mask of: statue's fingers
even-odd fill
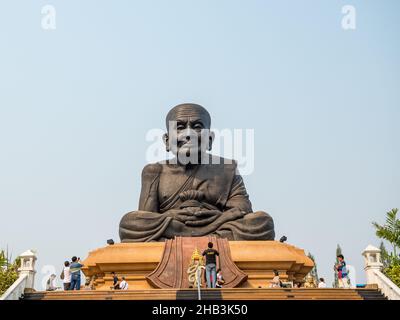
[[[187,210],[183,210],[179,212],[179,215],[190,216],[194,215],[193,214],[193,212]]]
[[[195,213],[195,216],[198,217],[208,217],[215,216],[219,214],[220,214],[220,212],[215,210],[208,210],[206,211],[200,211]]]
[[[175,216],[174,219],[180,222],[185,223],[187,219],[186,215],[185,217],[179,216]]]
[[[194,221],[198,219],[194,216],[185,216],[185,218],[182,218],[186,221]]]
[[[197,211],[194,215],[197,217],[207,217],[211,215],[211,213],[207,211],[199,211],[198,213]]]
[[[194,221],[190,220],[185,222],[186,225],[188,226],[192,226],[194,227],[207,225],[215,221],[218,217],[219,216],[213,216],[211,217],[206,219],[200,220],[196,220]]]
[[[190,227],[198,227],[206,225],[207,224],[203,222],[205,221],[194,221],[188,220],[190,221],[186,221],[185,224],[186,225]]]
[[[216,215],[215,215],[207,219],[204,220],[207,221],[208,224],[210,224],[219,218],[220,214]]]

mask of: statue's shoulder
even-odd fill
[[[142,175],[154,175],[159,174],[162,170],[162,165],[159,163],[150,163],[145,166],[142,171]]]
[[[238,178],[242,177],[241,176],[239,171],[238,164],[237,160],[226,158],[221,157],[213,155],[212,158],[213,163],[218,164],[219,170],[223,171],[224,172],[230,176],[234,176]]]
[[[214,155],[211,155],[210,162],[210,164],[215,164],[230,168],[236,169],[237,165],[237,161],[233,159],[226,158]]]

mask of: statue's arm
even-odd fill
[[[160,164],[156,163],[157,164],[150,164],[146,165],[143,169],[141,178],[142,180],[140,197],[139,202],[139,210],[142,211],[155,212],[159,212],[158,189],[159,180],[162,168]]]
[[[229,195],[223,211],[215,210],[209,210],[196,212],[195,215],[198,219],[194,221],[189,220],[185,224],[190,227],[202,227],[196,230],[195,235],[204,235],[213,232],[225,223],[239,219],[248,213],[252,212],[252,206],[244,184],[243,178],[237,173],[233,178],[231,185],[229,187]]]
[[[233,180],[231,187],[230,193],[227,200],[224,211],[229,211],[235,208],[239,209],[241,212],[248,213],[252,212],[252,206],[242,177],[238,174],[236,174]]]

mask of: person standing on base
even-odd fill
[[[81,261],[79,257],[78,259],[75,255],[73,258],[72,256],[72,264],[71,262],[70,267],[71,281],[70,290],[80,290],[81,284],[81,269],[83,266],[84,265],[80,263]]]
[[[69,290],[70,288],[71,282],[70,265],[69,261],[65,261],[64,263],[64,267],[60,277],[63,281],[63,286],[65,291]]]
[[[113,289],[118,290],[119,288],[119,281],[118,276],[114,273],[116,272],[111,272],[111,274],[113,278],[113,286],[110,288]]]
[[[346,263],[344,260],[344,256],[340,254],[340,255],[337,256],[339,263],[335,265],[335,269],[337,270],[338,276],[338,284],[339,288],[350,288],[349,280],[348,276],[348,272],[346,267]]]
[[[207,287],[210,288],[215,288],[216,281],[217,276],[216,269],[216,256],[219,256],[219,252],[217,250],[213,249],[213,243],[209,241],[208,245],[208,249],[204,250],[205,251],[201,254],[206,257],[206,264],[205,269],[206,267],[206,273]]]

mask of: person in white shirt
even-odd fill
[[[320,278],[319,281],[318,288],[325,288],[327,287],[325,282],[324,279],[325,278]]]
[[[71,280],[70,265],[69,261],[65,261],[63,271],[61,275],[61,278],[63,281],[64,290],[66,291],[70,289]]]
[[[276,270],[274,270],[274,276],[272,280],[269,285],[270,288],[280,288],[281,286],[281,280],[280,282],[279,272]]]
[[[122,280],[119,285],[120,290],[128,290],[129,286],[125,279],[125,277],[122,277]]]

